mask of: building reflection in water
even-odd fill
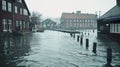
[[[27,36],[23,36],[25,37],[22,36],[20,37],[5,37],[7,38],[0,37],[1,38],[0,41],[0,67],[3,66],[3,67],[6,66],[15,66],[18,64],[16,63],[22,62],[21,59],[22,61],[22,56],[25,56],[29,54],[30,48],[29,41],[29,37]]]

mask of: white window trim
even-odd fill
[[[2,9],[3,11],[7,11],[7,6],[6,8],[7,4],[5,0],[2,0]]]
[[[2,19],[3,29],[4,32],[7,32],[6,26],[7,24],[7,19]]]
[[[12,12],[12,3],[8,2],[8,12]]]
[[[8,20],[9,30],[9,32],[12,32],[12,20]]]

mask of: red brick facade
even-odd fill
[[[10,32],[11,33],[17,30],[18,32],[18,30],[21,31],[29,31],[29,19],[30,13],[28,9],[24,0],[0,0],[0,6],[1,4],[0,9],[0,32]]]

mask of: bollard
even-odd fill
[[[81,39],[80,44],[83,44],[83,36],[81,36],[81,37],[80,41]]]
[[[112,49],[111,48],[107,48],[107,65],[110,66],[112,61]]]
[[[89,39],[86,39],[86,47],[88,50],[89,44]]]
[[[83,31],[82,34],[83,36]]]
[[[70,33],[71,38],[72,37],[72,33]]]
[[[73,38],[75,38],[75,34],[74,32]]]
[[[88,35],[89,37],[89,32]]]
[[[97,51],[96,52],[97,43],[94,42],[93,45],[93,51],[91,52],[96,53]]]
[[[77,42],[79,42],[79,38],[80,36],[78,34],[77,38]]]
[[[93,32],[94,34],[94,29]]]

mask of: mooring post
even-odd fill
[[[77,38],[77,42],[79,42],[79,40],[80,36],[78,34]]]
[[[95,41],[93,44],[93,51],[91,52],[96,53],[97,52],[96,47],[97,47],[97,43]]]
[[[86,39],[86,47],[88,50],[89,44],[89,39]]]
[[[95,32],[93,29],[93,34]]]
[[[111,66],[112,58],[112,49],[111,48],[107,48],[107,65],[110,66]]]
[[[83,44],[83,36],[81,36],[80,43],[81,44]]]
[[[73,38],[75,38],[75,33],[73,33]]]
[[[72,33],[70,33],[71,38],[72,37]]]
[[[88,35],[89,37],[89,32]]]

